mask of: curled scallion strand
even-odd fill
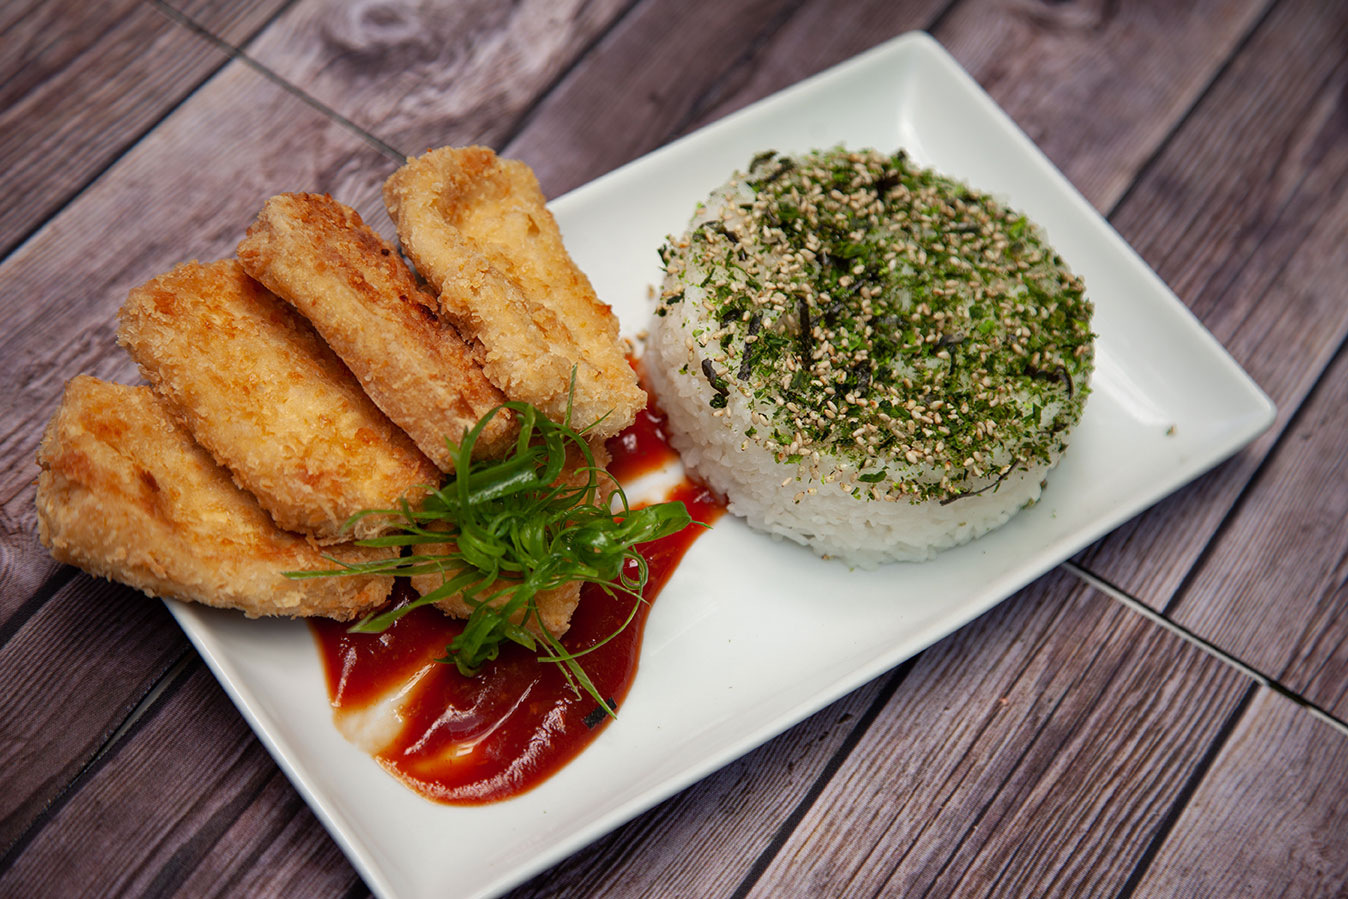
[[[401,549],[400,557],[351,564],[331,559],[339,568],[286,573],[295,578],[361,575],[405,577],[441,573],[442,585],[403,606],[368,616],[349,629],[357,633],[380,633],[413,609],[459,594],[471,610],[462,632],[451,641],[441,662],[452,662],[467,677],[496,657],[506,640],[540,653],[539,661],[559,665],[574,691],[584,690],[612,715],[612,708],[583,671],[579,659],[615,637],[634,619],[649,570],[636,545],[674,534],[693,522],[683,502],[668,502],[632,509],[620,485],[596,463],[584,433],[564,424],[553,423],[528,403],[506,402],[487,413],[457,444],[447,439],[455,472],[416,508],[404,501],[397,510],[367,510],[352,517],[347,526],[367,515],[388,515],[400,520],[397,532],[359,541],[358,545]],[[534,598],[540,593],[575,581],[600,585],[610,597],[625,596],[633,603],[624,625],[594,646],[575,652],[567,651],[543,624]],[[490,420],[508,410],[516,415],[521,429],[511,454],[501,460],[473,460],[473,447]],[[569,449],[579,453],[582,463],[573,467],[570,478],[563,480]],[[603,478],[613,483],[611,496],[601,488]],[[537,634],[525,627],[531,621],[538,623]]]

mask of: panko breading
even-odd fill
[[[571,617],[579,603],[581,583],[573,581],[535,595],[535,606],[543,626],[555,637],[559,637],[569,629]],[[576,486],[583,486],[588,483],[589,473],[578,470],[584,461],[580,453],[573,449],[568,451],[568,459],[560,481]],[[422,596],[439,587],[458,572],[451,572],[413,576],[410,580],[411,587]],[[459,593],[435,602],[434,606],[452,617],[467,618],[473,611]],[[602,440],[594,439],[589,442],[595,465],[601,469],[606,467],[611,458]],[[598,503],[606,504],[614,489],[611,480],[601,475],[598,482]],[[432,555],[450,552],[452,546],[448,544],[432,544],[421,547],[417,551]],[[540,634],[538,622],[531,618],[524,626],[536,634]],[[522,614],[515,616],[515,624],[521,623]]]
[[[245,271],[301,312],[355,375],[377,406],[410,435],[419,448],[445,471],[453,470],[446,437],[457,442],[483,415],[506,400],[504,395],[490,382],[453,326],[436,315],[434,299],[424,293],[395,250],[363,222],[356,212],[323,194],[282,194],[269,199],[237,250]],[[499,413],[477,441],[475,455],[490,457],[505,452],[517,428],[512,416]]]
[[[365,516],[343,535],[342,524],[361,510],[397,508],[401,497],[416,504],[440,478],[440,471],[371,401],[358,382],[300,314],[247,275],[236,260],[185,264],[132,290],[120,313],[119,342],[139,365],[142,374],[201,445],[233,475],[236,484],[254,494],[280,527],[330,542],[377,536],[398,523],[391,516]]]
[[[532,171],[522,162],[498,159],[489,148],[441,148],[410,160],[385,183],[384,196],[404,250],[420,273],[439,291],[439,308],[477,348],[486,375],[512,399],[532,403],[556,422],[566,415],[571,374],[576,372],[572,424],[579,428],[599,420],[592,433],[607,438],[628,427],[647,402],[618,338],[618,321],[565,251],[559,230]]]
[[[301,536],[280,530],[251,495],[241,489],[183,429],[148,387],[127,387],[79,375],[68,384],[58,411],[46,428],[38,455],[40,468],[36,500],[40,538],[56,559],[156,595],[241,610],[249,616],[325,616],[343,620],[367,613],[385,602],[392,587],[392,578],[356,576],[291,580],[284,571],[327,569],[335,566]],[[389,551],[345,545],[327,548],[326,553],[349,563],[385,557]]]

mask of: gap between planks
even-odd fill
[[[738,68],[751,63],[762,47],[770,41],[801,10],[807,0],[795,0],[766,22],[735,60],[727,65],[720,76],[709,83],[693,100],[684,116],[670,127],[665,135],[662,145],[670,142],[680,135],[685,133],[714,107],[725,83]]]
[[[409,154],[389,144],[254,58],[243,48],[284,12],[288,5],[277,12],[275,17],[238,45],[221,37],[186,14],[168,5],[167,0],[148,0],[165,16],[214,44],[233,59],[246,65],[270,81],[342,126],[400,164],[409,158]],[[527,126],[535,111],[605,38],[641,4],[644,0],[631,0],[626,8],[595,34],[567,66],[542,88],[534,99],[518,116],[514,124],[501,141],[501,146],[506,146]]]
[[[1325,363],[1305,392],[1297,408],[1293,410],[1230,504],[1226,512],[1169,598],[1162,605],[1161,614],[1166,617],[1180,606],[1228,529],[1241,513],[1244,506],[1278,456],[1284,444],[1296,430],[1306,412],[1313,404],[1320,391],[1326,389],[1330,374],[1348,350],[1348,337],[1345,337],[1328,357]],[[1275,280],[1281,277],[1281,271],[1290,263],[1284,261]],[[1281,208],[1275,221],[1281,218]],[[1238,272],[1232,279],[1240,277]]]
[[[920,653],[899,664],[886,675],[887,682],[875,697],[864,713],[856,721],[842,742],[825,763],[810,788],[785,817],[768,843],[758,855],[728,899],[743,899],[748,896],[818,799],[894,695],[920,655]]]
[[[1211,76],[1200,90],[1196,92],[1184,113],[1176,118],[1166,135],[1140,163],[1127,186],[1102,214],[1113,227],[1113,218],[1125,205],[1134,193],[1145,181],[1172,143],[1177,139],[1191,119],[1197,114],[1218,84],[1223,80],[1263,27],[1281,0],[1268,0],[1260,13],[1252,18],[1249,26],[1232,47],[1225,60],[1214,69]]]
[[[33,222],[16,235],[0,255],[0,261],[6,260],[36,234],[55,220],[93,185],[109,171],[118,165],[129,153],[173,115],[202,86],[218,75],[221,69],[228,63],[227,59],[211,67],[200,78],[176,100],[163,109],[161,114],[124,143],[120,149],[108,156],[102,164],[88,173],[83,180],[75,183],[64,200],[53,206],[45,216]],[[148,0],[152,6],[163,6],[158,0]]]
[[[1061,566],[1073,575],[1260,684],[1285,697],[1340,732],[1348,736],[1348,723],[1314,704],[1276,679],[1263,673],[1139,601],[1115,585],[1070,561]],[[167,17],[219,46],[222,50],[352,132],[386,155],[401,161],[404,154],[254,60],[245,51],[215,35],[189,17],[158,0],[150,2]],[[185,672],[197,654],[188,651],[165,672],[91,758],[85,771],[110,752]],[[864,731],[902,679],[902,672],[891,672],[891,680],[820,775],[816,783],[784,824],[788,833],[791,820],[807,809]],[[636,0],[590,43],[567,70],[561,72],[522,115],[515,133],[525,125],[534,109],[607,34],[640,3]],[[766,861],[779,847],[780,833],[757,860],[735,895],[743,895],[757,880]],[[1169,136],[1142,165],[1132,184],[1137,184],[1169,142]],[[1275,4],[1270,2],[1246,35],[1245,40],[1262,24]],[[1129,195],[1127,191],[1111,206],[1110,215],[1123,205]],[[958,3],[952,1],[937,18],[937,23]],[[1216,73],[1210,84],[1218,80],[1225,70],[1225,66]],[[782,19],[795,11],[794,7]],[[83,771],[73,779],[78,781]]]
[[[154,707],[161,698],[184,674],[192,661],[198,658],[198,654],[192,650],[183,653],[175,663],[166,671],[159,678],[94,754],[85,767],[71,781],[76,781],[91,767],[111,751],[142,717]]]
[[[51,815],[79,789],[83,781],[103,760],[157,704],[162,697],[182,680],[192,662],[200,658],[195,649],[188,649],[167,669],[159,676],[151,687],[88,759],[49,800],[42,809],[8,845],[0,846],[0,872],[4,872],[24,850],[32,837],[43,829]]]
[[[1251,685],[1228,717],[1188,779],[1183,785],[1161,820],[1152,837],[1135,863],[1131,872],[1115,899],[1132,899],[1138,888],[1149,872],[1157,856],[1168,841],[1178,822],[1187,809],[1227,744],[1253,700],[1257,685]]]
[[[175,9],[162,0],[150,0],[153,6],[169,19],[195,33],[216,46],[231,58],[247,66],[268,80],[368,143],[381,153],[400,163],[404,162],[408,156],[400,151],[279,75],[250,56],[239,47],[217,35],[185,14]],[[264,26],[247,39],[250,40],[268,26]]]
[[[1282,696],[1347,737],[1348,723],[1291,689],[1275,678],[1261,672],[1160,612],[1153,609],[1106,580],[1070,561],[1064,561],[1061,566],[1091,586],[1215,658],[1234,668],[1260,685]]]
[[[568,77],[591,56],[592,52],[604,42],[645,0],[631,0],[623,11],[618,14],[604,27],[596,32],[565,68],[558,71],[555,77],[538,91],[534,98],[517,116],[514,125],[500,138],[499,145],[503,150],[525,130],[533,119],[537,111]]]

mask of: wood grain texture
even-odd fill
[[[1163,5],[977,0],[906,5],[810,0],[721,4],[642,0],[540,9],[470,2],[444,14],[389,0],[348,5],[300,0],[250,40],[275,5],[169,0],[302,87],[402,151],[402,142],[514,141],[555,193],[906,28],[929,26],[1122,230],[1281,404],[1278,426],[1249,452],[1086,552],[1086,565],[1252,658],[1284,659],[1283,674],[1332,709],[1343,703],[1343,472],[1344,341],[1348,320],[1342,285],[1348,222],[1347,10],[1312,0],[1202,0],[1187,13]],[[904,675],[872,684],[523,886],[517,896],[966,894],[1137,895],[1343,893],[1345,738],[1274,695],[1251,692],[1250,681],[1139,617],[1058,573],[923,654]],[[239,63],[221,70],[0,265],[0,460],[0,760],[17,790],[0,800],[0,852],[19,833],[17,848],[0,858],[0,895],[365,895],[362,885],[200,665],[195,665],[108,754],[89,765],[92,754],[185,643],[159,605],[54,566],[32,539],[32,448],[65,378],[79,370],[126,381],[134,370],[112,343],[112,315],[128,288],[188,257],[226,255],[264,196],[280,189],[332,190],[385,231],[376,188],[395,163],[361,135]],[[1295,628],[1252,619],[1284,601]],[[1272,587],[1257,568],[1278,564],[1280,552],[1295,558]],[[7,6],[0,25],[18,21],[32,6]]]
[[[547,88],[627,6],[627,0],[503,3],[481,0],[453,4],[389,0],[349,3],[344,0],[300,0],[245,49],[249,55],[285,80],[408,156],[432,147],[480,143],[497,147]]]
[[[90,4],[72,0],[26,0],[5,6],[0,56],[0,198],[0,258],[68,200],[228,59],[226,55],[141,0]]]
[[[235,47],[247,43],[293,0],[148,0],[156,5],[161,5],[182,15],[194,25],[220,40]]]
[[[994,0],[959,4],[934,33],[1069,179],[1100,210],[1110,210],[1205,88],[1267,7],[1270,0],[1208,0],[1179,4],[1161,0],[1118,4],[1109,0],[1063,3]]]
[[[1157,608],[1164,608],[1348,333],[1348,303],[1343,302],[1343,247],[1348,218],[1348,105],[1348,7],[1290,0],[1275,8],[1131,191],[1112,219],[1118,229],[1176,290],[1280,408],[1274,427],[1234,460],[1125,525],[1079,557],[1082,565]]]
[[[1310,397],[1197,570],[1196,576],[1170,609],[1173,619],[1341,718],[1348,719],[1348,517],[1348,444],[1348,353],[1342,352]],[[1336,252],[1339,273],[1348,270],[1348,253],[1340,247]]]
[[[7,289],[1,301],[10,331],[0,335],[0,354],[10,362],[0,374],[0,441],[4,563],[0,605],[0,627],[13,634],[3,651],[15,660],[8,668],[0,655],[0,674],[22,694],[7,689],[2,714],[33,718],[10,750],[29,764],[3,813],[16,815],[17,828],[86,761],[101,735],[112,728],[163,671],[163,652],[182,652],[186,644],[177,626],[152,602],[127,591],[110,590],[81,575],[51,600],[42,601],[41,586],[61,571],[37,542],[33,498],[34,448],[68,378],[81,371],[118,381],[135,381],[134,365],[114,341],[115,313],[129,288],[186,259],[228,256],[267,195],[286,189],[327,190],[373,214],[380,208],[379,185],[397,163],[244,65],[233,64],[0,266]],[[83,718],[75,728],[59,713],[70,690],[90,690],[99,708],[79,704]]]
[[[1348,789],[1348,738],[1273,692],[1261,689],[1132,894],[1139,899],[1218,896],[1234,899],[1348,896],[1348,809],[1342,800]]]
[[[559,195],[710,121],[902,32],[926,27],[945,4],[940,0],[898,4],[866,0],[841,4],[812,0],[804,3],[763,0],[741,4],[714,2],[676,3],[647,0],[621,21],[586,59],[586,64],[568,76],[540,104],[518,136],[505,149],[505,154],[530,163],[549,197]],[[853,27],[824,27],[841,16]]]
[[[546,98],[506,153],[528,161],[538,172],[548,193],[555,196],[669,141],[900,33],[937,24],[935,34],[1099,208],[1109,208],[1210,80],[1265,6],[1265,0],[1224,0],[1178,12],[1171,3],[1059,5],[978,0],[957,4],[951,16],[937,20],[945,3],[898,4],[861,1],[842,5],[822,2],[757,7],[714,4],[704,11],[675,10],[645,2],[619,24],[586,63]],[[591,144],[595,132],[617,135],[596,153]],[[710,56],[712,65],[691,67],[684,62],[695,54]],[[706,29],[680,29],[678,22],[695,19],[707,23]],[[1144,71],[1136,71],[1139,58],[1148,61]]]
[[[1246,677],[1064,574],[1055,572],[921,656],[913,671],[747,895],[1114,895],[1124,883],[1252,683]]]
[[[58,796],[98,751],[154,683],[180,657],[191,649],[160,603],[126,587],[79,574],[40,607],[0,645],[0,680],[7,695],[0,708],[0,770],[6,771],[0,795],[0,854],[25,832],[39,812]]]
[[[22,853],[0,875],[0,894],[10,896],[124,896],[340,895],[360,883],[330,840],[290,788],[204,666],[198,663],[124,740],[88,772],[78,788],[51,809],[25,843]],[[88,864],[92,850],[98,863]]]
[[[867,712],[901,675],[880,678],[810,717],[803,723],[648,812],[509,894],[510,899],[541,899],[554,896],[619,897],[702,897],[732,894],[796,808],[824,776],[835,754],[845,749],[867,722]]]
[[[189,258],[214,259],[229,255],[267,196],[287,189],[330,191],[391,231],[378,196],[382,181],[397,163],[243,64],[235,63],[212,82],[0,266],[5,291],[0,297],[0,313],[8,327],[0,337],[0,356],[9,361],[0,375],[0,525],[5,550],[0,610],[22,602],[54,569],[44,550],[37,546],[32,492],[37,469],[33,461],[38,440],[68,378],[82,372],[117,381],[136,381],[135,367],[115,343],[115,314],[129,289]]]

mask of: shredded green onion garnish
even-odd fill
[[[349,630],[359,633],[379,633],[413,609],[459,593],[472,610],[461,633],[452,640],[440,662],[454,663],[465,676],[474,676],[484,663],[496,658],[505,639],[536,651],[540,638],[545,647],[538,661],[559,664],[573,690],[585,689],[609,715],[614,713],[580,666],[579,658],[616,636],[623,628],[586,650],[570,653],[543,625],[534,599],[539,593],[573,581],[599,584],[610,597],[620,593],[634,600],[624,626],[634,618],[649,572],[635,545],[676,533],[692,522],[684,503],[669,501],[632,510],[617,480],[596,464],[583,432],[551,421],[530,404],[509,401],[486,414],[457,444],[447,439],[456,472],[414,509],[405,500],[397,510],[367,510],[354,516],[346,526],[366,515],[391,515],[402,519],[398,532],[357,542],[363,546],[411,548],[398,558],[351,564],[334,559],[336,570],[286,572],[289,578],[353,575],[408,576],[442,573],[444,584],[404,606],[366,617]],[[502,459],[472,460],[472,448],[489,421],[507,409],[515,413],[521,428],[512,453]],[[560,481],[570,448],[579,452],[585,462],[568,473],[570,483]],[[618,510],[600,489],[602,477],[611,480]],[[538,622],[538,636],[523,626],[531,620]],[[429,544],[435,552],[417,552]]]

